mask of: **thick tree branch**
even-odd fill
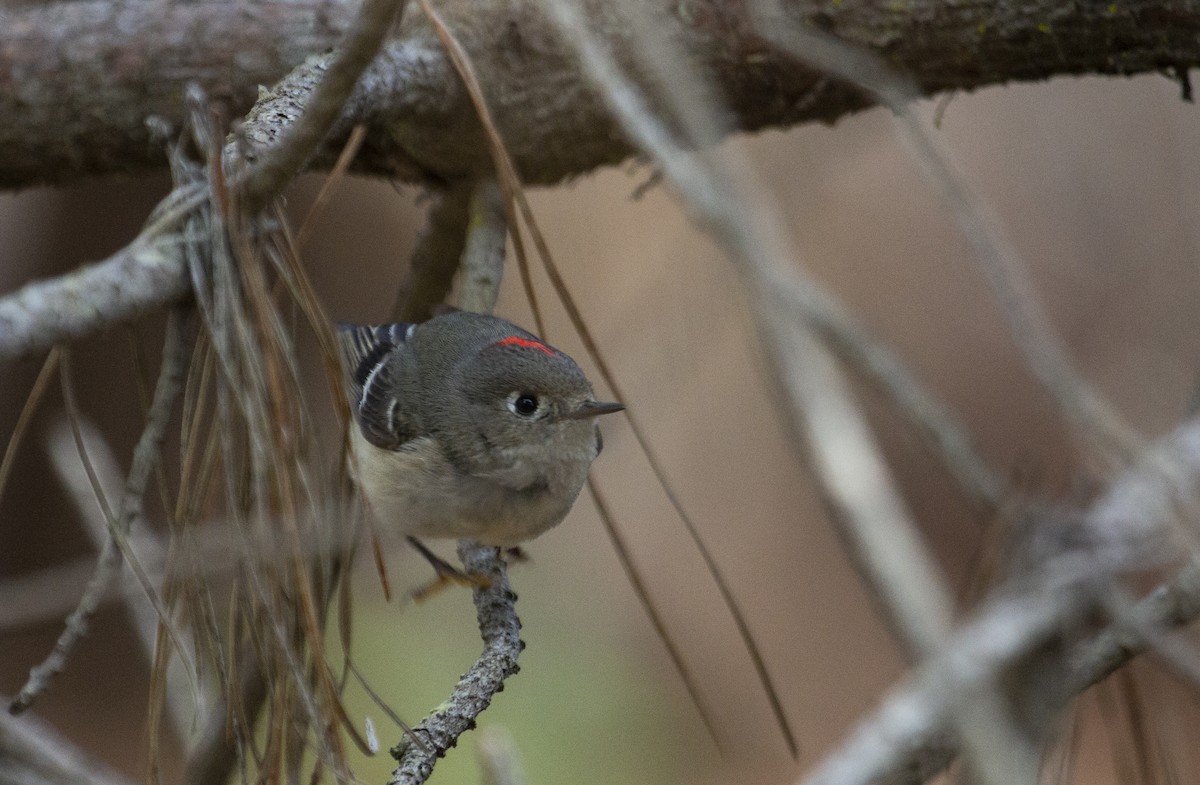
[[[256,98],[258,86],[274,82],[308,55],[325,51],[342,35],[355,4],[341,0],[263,0],[241,3],[127,3],[82,0],[0,11],[0,152],[0,188],[69,181],[80,176],[161,166],[164,160],[145,127],[145,118],[156,114],[178,127],[184,118],[183,84],[197,80],[207,94],[228,99],[233,117],[244,113]],[[785,0],[785,15],[876,52],[913,77],[923,94],[1067,74],[1184,71],[1200,62],[1200,0],[1130,4],[1036,2],[1011,4],[925,0],[896,5]],[[634,151],[532,0],[479,3],[462,0],[440,0],[440,12],[483,76],[489,105],[526,184],[550,183],[628,158]],[[471,108],[427,22],[413,15],[363,81],[343,127],[360,122],[373,129],[357,165],[364,171],[411,180],[486,175],[491,165]],[[656,25],[682,49],[693,72],[705,76],[729,102],[733,127],[748,130],[815,120],[828,122],[871,103],[861,91],[821,76],[766,44],[753,31],[745,3],[726,0],[656,1],[644,4]],[[583,12],[621,61],[628,62],[636,34],[608,0],[585,0]],[[340,141],[335,136],[319,164],[331,165]]]

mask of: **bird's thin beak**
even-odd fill
[[[622,403],[612,402],[585,401],[576,409],[563,415],[567,419],[586,419],[602,415],[623,411],[625,407]]]

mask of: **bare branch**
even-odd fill
[[[510,590],[504,564],[497,549],[463,541],[459,541],[458,552],[468,573],[485,577],[492,585],[474,590],[480,633],[485,645],[483,653],[457,684],[447,701],[413,729],[431,749],[425,750],[407,738],[390,751],[399,764],[389,781],[389,785],[420,785],[430,776],[436,761],[455,745],[461,734],[475,727],[476,719],[503,687],[505,679],[519,672],[517,658],[524,645],[520,638],[520,623],[515,611],[516,595]]]
[[[363,71],[374,58],[405,4],[405,0],[363,0],[348,31],[335,52],[329,57],[310,60],[276,85],[258,100],[246,120],[245,132],[252,142],[253,164],[242,183],[246,209],[255,212],[276,196],[299,171],[341,115],[345,103]],[[298,104],[293,91],[295,82],[307,83],[312,73],[317,74],[315,84]],[[280,127],[277,118],[290,116],[294,119]],[[270,117],[272,122],[258,123],[256,118]]]
[[[133,785],[101,762],[89,758],[52,727],[32,716],[17,718],[0,712],[0,785]]]
[[[15,714],[25,710],[65,665],[76,643],[86,632],[87,626],[117,573],[122,560],[122,553],[116,539],[127,536],[134,520],[142,515],[144,496],[149,479],[160,456],[161,446],[176,398],[181,389],[190,354],[191,309],[172,313],[164,341],[162,365],[146,425],[135,448],[131,467],[111,536],[107,539],[99,557],[95,573],[76,609],[67,619],[66,626],[47,659],[31,671],[30,678],[8,709]]]
[[[1127,459],[1135,453],[1141,439],[1125,420],[1075,369],[1064,346],[1029,282],[1027,265],[977,193],[957,169],[933,128],[913,111],[911,104],[922,94],[917,83],[900,75],[894,64],[861,47],[855,47],[817,29],[793,24],[777,24],[784,15],[780,0],[757,0],[757,27],[764,36],[795,57],[863,89],[892,110],[903,138],[957,222],[976,262],[990,284],[1009,331],[1033,373],[1058,403],[1061,411],[1092,445],[1102,448],[1112,457]]]
[[[817,334],[835,355],[892,403],[896,411],[916,429],[929,449],[956,481],[969,500],[982,511],[994,511],[1002,504],[1006,484],[975,449],[971,436],[945,403],[921,383],[904,362],[889,347],[877,341],[835,300],[818,287],[793,285],[780,292],[800,319]]]
[[[469,228],[469,208],[472,190],[470,181],[457,181],[440,188],[433,189],[430,195],[431,200],[425,224],[421,229],[405,275],[402,280],[392,312],[392,319],[405,322],[421,322],[431,317],[433,306],[444,302],[449,292],[463,253]]]
[[[107,260],[58,278],[32,283],[0,300],[0,361],[42,350],[56,343],[77,338],[184,298],[190,289],[177,235],[165,234],[203,200],[200,189],[177,189],[160,204],[157,219],[132,243]],[[311,64],[305,74],[312,72],[314,81],[304,92],[305,99],[315,102],[310,108],[292,105],[287,113],[279,105],[278,95],[291,93],[294,76],[256,106],[257,113],[271,116],[267,124],[248,121],[246,132],[259,140],[259,163],[242,176],[250,206],[262,206],[268,198],[273,197],[299,169],[338,117],[342,106],[364,68],[375,54],[404,0],[376,0],[364,3],[342,46],[327,63]]]
[[[944,769],[958,753],[958,742],[950,730],[948,701],[951,682],[962,678],[959,689],[1011,665],[1044,641],[1096,593],[1088,585],[1102,589],[1135,555],[1154,551],[1163,531],[1177,515],[1179,502],[1194,499],[1200,480],[1200,422],[1187,422],[1157,444],[1141,463],[1123,473],[1078,525],[1095,539],[1085,554],[1069,552],[1041,567],[1041,590],[991,602],[975,621],[963,626],[943,655],[926,665],[914,679],[891,694],[872,718],[867,721],[804,782],[808,785],[920,782]],[[1061,662],[1056,694],[1029,696],[1049,705],[1037,707],[1040,714],[1053,715],[1071,697],[1111,673],[1154,642],[1144,630],[1164,631],[1187,624],[1200,617],[1200,563],[1193,560],[1172,580],[1135,605],[1128,620],[1119,619],[1109,629],[1071,648]]]
[[[145,129],[144,118],[157,115],[176,128],[185,120],[180,98],[185,82],[196,80],[207,94],[227,99],[230,116],[240,116],[255,102],[258,85],[272,84],[310,55],[335,46],[355,6],[345,0],[255,0],[249,4],[64,2],[0,10],[0,115],[9,120],[0,129],[0,188],[69,181],[86,174],[162,167],[161,153]],[[879,53],[913,77],[923,95],[1067,73],[1127,74],[1193,67],[1200,62],[1200,7],[1195,0],[1113,4],[1064,4],[1050,0],[1006,5],[915,0],[896,13],[877,13],[877,6],[786,0],[779,26],[801,23],[832,31],[844,40]],[[441,0],[439,7],[486,78],[489,103],[526,184],[551,184],[627,158],[634,150],[576,68],[531,0],[500,3]],[[413,17],[366,76],[345,120],[373,128],[357,165],[362,172],[423,182],[486,174],[488,158],[463,96],[429,26]],[[749,22],[745,3],[698,0],[684,4],[658,0],[644,4],[658,28],[668,32],[686,53],[689,71],[706,76],[730,100],[731,126],[746,130],[817,120],[827,122],[873,103],[862,91],[829,79],[767,45]],[[582,3],[590,29],[603,32],[608,47],[626,60],[634,31],[602,0]],[[334,136],[315,163],[330,166],[342,141]]]
[[[75,340],[118,323],[132,319],[184,298],[190,290],[176,236],[147,237],[143,235],[108,259],[56,278],[31,283],[0,300],[0,362],[15,359],[47,349],[57,343]]]
[[[495,180],[490,178],[476,182],[472,190],[469,213],[469,231],[463,257],[463,297],[461,305],[465,310],[490,313],[494,308],[503,274],[508,226],[502,191]]]
[[[1027,597],[1025,602],[1002,601],[990,603],[976,621],[963,625],[942,657],[927,664],[916,677],[890,694],[871,718],[865,721],[839,749],[802,781],[804,785],[896,785],[922,782],[944,770],[957,755],[960,747],[949,728],[947,704],[954,690],[969,689],[976,679],[1000,672],[1055,632],[1068,610],[1042,596]],[[1061,703],[1112,673],[1146,649],[1146,640],[1130,633],[1126,625],[1118,624],[1070,650],[1063,692],[1057,697]],[[1138,603],[1134,613],[1137,624],[1163,630],[1185,625],[1200,617],[1200,566],[1193,561],[1175,578]]]

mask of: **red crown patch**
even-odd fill
[[[537,341],[531,340],[517,336],[509,336],[498,341],[493,344],[495,346],[505,346],[514,345],[523,347],[536,349],[543,352],[548,356],[554,356],[554,351],[544,344]]]

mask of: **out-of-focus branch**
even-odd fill
[[[484,577],[490,581],[490,586],[474,590],[480,633],[485,645],[484,651],[455,687],[447,701],[413,728],[425,743],[425,749],[406,738],[391,751],[399,764],[389,781],[389,785],[419,785],[429,777],[437,760],[456,744],[459,736],[474,727],[478,716],[487,708],[495,694],[503,688],[505,680],[518,672],[517,658],[524,645],[520,638],[520,623],[515,610],[516,595],[509,588],[504,562],[500,559],[498,549],[463,541],[459,541],[458,552],[468,573]]]
[[[1021,604],[993,603],[977,620],[963,626],[942,659],[933,660],[912,680],[893,691],[876,711],[821,766],[802,781],[804,785],[898,785],[922,782],[944,770],[959,753],[959,743],[949,727],[947,702],[953,690],[969,689],[975,679],[999,672],[1030,651],[1056,629],[1063,609],[1042,597]],[[1147,649],[1147,640],[1131,633],[1127,624],[1116,624],[1090,640],[1078,644],[1069,652],[1063,690],[1054,697],[1060,704],[1113,672]],[[1200,618],[1200,565],[1191,562],[1177,577],[1137,604],[1133,614],[1137,625],[1163,631],[1182,626]]]
[[[914,680],[893,692],[880,708],[804,783],[814,785],[920,782],[944,769],[960,750],[949,723],[946,688],[953,679],[966,679],[960,689],[990,670],[993,674],[1013,664],[1059,629],[1056,620],[1071,617],[1072,602],[1095,595],[1085,587],[1089,583],[1101,590],[1121,565],[1155,549],[1157,541],[1178,512],[1180,501],[1194,498],[1200,479],[1200,422],[1190,421],[1156,444],[1142,462],[1120,475],[1101,499],[1074,525],[1094,539],[1082,555],[1069,552],[1043,566],[1037,579],[1043,590],[1026,595],[1028,602],[1013,604],[1007,600],[995,601],[975,622],[962,627],[944,656],[924,667]],[[1125,619],[1119,619],[1109,629],[1073,647],[1063,656],[1055,693],[1020,696],[1026,701],[1039,701],[1046,705],[1031,707],[1039,716],[1052,716],[1072,696],[1100,680],[1155,643],[1144,631],[1154,631],[1156,635],[1200,618],[1200,565],[1194,559],[1172,580],[1139,602]],[[989,626],[1002,624],[1008,632],[1001,634]]]
[[[58,343],[77,339],[183,299],[190,292],[184,264],[178,252],[178,238],[164,235],[149,237],[144,235],[109,258],[56,278],[30,283],[14,293],[0,299],[0,363],[45,350]]]
[[[1032,373],[1054,397],[1066,418],[1095,446],[1105,450],[1112,456],[1128,460],[1136,451],[1141,440],[1117,411],[1076,371],[1063,344],[1028,280],[1028,266],[964,176],[956,169],[934,129],[913,111],[912,104],[921,94],[920,85],[896,68],[896,64],[863,47],[855,47],[816,27],[796,24],[776,24],[784,9],[780,0],[756,0],[756,25],[765,37],[793,56],[868,93],[892,110],[904,141],[957,222],[972,252],[971,257],[987,278],[1013,340],[1024,355]]]
[[[76,643],[86,632],[88,624],[117,574],[122,561],[121,540],[127,537],[134,520],[142,515],[146,487],[160,456],[162,444],[175,401],[181,389],[189,358],[192,321],[190,310],[179,309],[172,314],[164,340],[161,369],[145,426],[136,446],[120,505],[98,560],[95,573],[77,607],[67,620],[65,629],[44,662],[32,669],[29,680],[9,706],[9,711],[15,714],[24,711],[47,686],[52,678],[63,669]]]
[[[527,781],[521,768],[518,758],[518,751],[511,735],[504,728],[490,727],[481,731],[481,735],[478,746],[478,756],[480,764],[482,785],[526,785]]]
[[[159,115],[177,128],[185,117],[179,98],[188,80],[229,102],[229,116],[240,116],[255,102],[258,85],[273,83],[307,56],[335,46],[356,4],[342,0],[255,0],[237,3],[62,2],[0,10],[0,117],[0,188],[69,181],[85,175],[162,166],[162,157],[145,129],[144,118]],[[900,7],[787,0],[776,25],[807,24],[874,51],[913,76],[922,94],[1079,73],[1125,74],[1186,69],[1200,63],[1200,3],[1162,0],[1132,4],[1061,3],[1050,0],[1011,4],[914,0]],[[487,79],[488,101],[526,184],[552,183],[627,158],[634,150],[577,70],[532,0],[500,3],[442,0],[437,5]],[[465,99],[427,23],[410,19],[364,83],[346,119],[373,128],[357,167],[373,174],[421,181],[475,176],[487,172],[487,155]],[[731,127],[749,130],[816,120],[827,122],[873,103],[862,91],[824,77],[764,44],[747,19],[746,4],[713,0],[657,1],[643,4],[657,27],[678,43],[692,72],[703,75],[730,99]],[[609,0],[579,2],[591,30],[599,31],[619,59],[629,62],[634,34]],[[317,163],[331,165],[342,140],[332,137]]]
[[[904,362],[886,345],[877,341],[836,300],[821,289],[811,286],[789,286],[780,293],[794,310],[794,314],[816,333],[836,356],[888,400],[899,414],[916,429],[929,449],[955,480],[965,495],[979,510],[993,512],[1003,503],[1005,483],[974,448],[972,437],[942,400],[920,382]]]
[[[109,769],[102,763],[88,758],[70,741],[59,734],[54,728],[32,716],[17,718],[0,712],[0,785],[131,785],[131,783]]]
[[[421,229],[407,269],[401,282],[392,313],[393,320],[404,322],[422,322],[431,317],[433,307],[445,301],[462,258],[469,228],[472,185],[469,181],[458,181],[433,190],[425,224]]]
[[[641,13],[627,7],[632,26],[639,30],[637,67],[650,75],[651,93],[662,104],[656,113],[566,2],[550,2],[565,38],[574,43],[585,71],[598,85],[628,132],[660,164],[698,220],[723,244],[738,267],[754,302],[760,333],[786,406],[787,421],[809,461],[835,525],[855,556],[860,574],[905,645],[916,655],[929,656],[940,650],[950,632],[951,600],[892,480],[867,425],[831,359],[778,293],[785,285],[814,286],[799,273],[773,210],[755,196],[759,191],[745,183],[748,167],[727,149],[704,158],[688,156],[660,118],[665,115],[682,128],[687,147],[710,147],[720,135],[716,94],[687,70],[674,46]],[[988,782],[1034,782],[1037,756],[1020,733],[996,690],[984,689],[959,697],[952,705],[956,727],[968,741],[977,772]]]
[[[463,296],[461,304],[464,310],[488,313],[493,311],[498,295],[503,274],[508,226],[502,191],[495,180],[490,178],[477,181],[472,188],[469,209],[469,230],[463,256]]]

